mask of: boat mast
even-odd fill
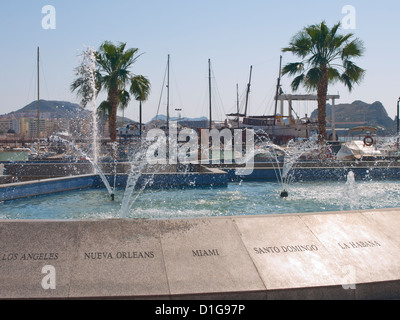
[[[238,121],[237,127],[240,128],[240,115],[239,100],[239,91],[238,84],[236,85],[237,93],[237,123]]]
[[[248,105],[249,96],[250,92],[251,85],[252,73],[253,66],[251,66],[250,69],[250,75],[247,91],[246,96],[245,113],[244,112],[245,117],[247,117]]]
[[[212,88],[211,71],[211,61],[209,58],[208,62],[209,66],[209,129],[211,132],[212,126]]]
[[[278,101],[279,91],[281,86],[281,82],[282,64],[282,56],[280,56],[280,60],[279,75],[277,82],[276,92],[275,101],[274,121],[274,125],[276,124],[277,114]]]
[[[39,59],[40,50],[38,46],[37,51],[37,75],[38,89],[37,87],[38,93],[37,91],[38,96],[37,105],[38,103],[37,116],[37,136],[40,141],[40,57]]]
[[[170,81],[170,55],[168,55],[167,72],[168,72],[167,75],[167,128],[169,131],[170,117]]]

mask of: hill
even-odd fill
[[[54,101],[40,100],[40,108],[41,118],[54,119],[58,118],[69,119],[84,118],[89,117],[90,111],[82,108],[78,105],[70,102],[62,101]],[[29,117],[36,117],[37,115],[38,105],[36,100],[26,106],[16,111],[7,114],[7,116],[11,116],[16,118]]]
[[[88,109],[83,108],[78,104],[65,101],[54,101],[40,100],[40,113],[42,119],[66,119],[70,120],[75,119],[83,119],[91,117],[92,111]],[[18,110],[5,115],[1,116],[0,117],[15,118],[36,118],[37,114],[38,106],[37,101],[33,101],[33,102]],[[125,122],[131,122],[133,121],[125,117]],[[122,121],[122,117],[117,117],[118,121]]]
[[[370,104],[357,100],[350,104],[337,104],[335,107],[335,116],[336,128],[350,128],[362,125],[369,125],[377,127],[380,135],[388,135],[395,134],[396,128],[396,122],[388,116],[386,109],[379,101]],[[66,119],[87,118],[91,116],[91,111],[87,109],[83,109],[80,105],[65,101],[54,101],[40,100],[40,109],[41,117],[48,119]],[[0,117],[15,118],[29,117],[33,118],[37,118],[37,101],[34,101],[23,108]],[[198,127],[207,126],[208,119],[205,116],[200,118],[185,118],[181,119],[175,118],[171,118],[172,122],[178,120],[182,126],[193,126]],[[332,106],[327,104],[326,109],[328,123],[332,118]],[[311,113],[311,118],[317,118],[318,113],[316,109]],[[158,120],[165,121],[166,115],[159,115]],[[132,122],[132,120],[125,118],[125,122]]]
[[[337,128],[350,128],[363,125],[370,125],[378,128],[379,134],[384,135],[394,134],[396,129],[396,124],[395,120],[391,119],[382,103],[378,101],[370,104],[357,100],[350,104],[339,104],[335,105],[335,123]],[[328,103],[326,107],[327,120],[330,122],[332,119],[332,106]],[[311,118],[317,118],[318,114],[317,110],[314,110],[311,115]]]

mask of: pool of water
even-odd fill
[[[310,182],[292,183],[287,187],[289,198],[281,198],[282,185],[278,183],[261,181],[255,182],[231,183],[225,188],[202,188],[163,190],[146,190],[140,193],[128,214],[127,218],[161,219],[251,215],[315,212],[389,208],[400,207],[400,183],[396,181],[363,181],[351,183],[345,181],[337,182]],[[0,203],[0,219],[33,219],[56,220],[85,219],[103,219],[120,218],[121,203],[124,195],[124,189],[116,192],[115,202],[111,202],[106,189],[86,189],[76,191]]]

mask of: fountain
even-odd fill
[[[92,135],[92,142],[90,146],[91,150],[91,156],[85,153],[81,150],[73,143],[60,138],[63,142],[70,145],[92,164],[95,173],[97,173],[101,178],[113,202],[115,199],[116,173],[116,162],[114,162],[114,188],[112,188],[107,178],[99,166],[99,160],[100,148],[98,140],[99,135],[98,122],[98,113],[96,100],[98,92],[96,86],[96,56],[94,48],[89,48],[83,52],[81,56],[81,61],[79,66],[76,71],[82,82],[81,87],[78,92],[82,97],[82,104],[89,107],[92,116],[91,121]],[[113,154],[116,154],[117,144],[112,145]]]
[[[320,154],[321,151],[316,136],[304,141],[298,141],[290,140],[284,148],[274,144],[269,138],[264,139],[259,142],[255,151],[246,156],[246,161],[253,161],[257,155],[266,155],[272,162],[277,180],[282,184],[282,190],[280,194],[281,198],[286,198],[289,196],[288,185],[291,181],[292,176],[290,174],[293,170],[297,161],[303,156],[310,158]],[[283,163],[280,159],[282,156],[278,156],[277,151],[283,154]]]
[[[106,176],[99,166],[97,162],[93,160],[84,152],[72,141],[69,141],[60,137],[56,135],[54,136],[49,137],[49,141],[54,141],[61,142],[71,147],[72,147],[72,149],[76,151],[82,156],[90,162],[93,167],[94,171],[99,175],[110,196],[112,201],[116,200],[115,199],[115,186],[114,184],[114,188],[112,188]]]
[[[0,298],[57,298],[128,297],[187,298],[196,297],[215,298],[225,297],[263,299],[267,296],[277,298],[340,298],[353,299],[359,295],[370,298],[399,298],[395,288],[399,281],[396,237],[400,191],[397,181],[377,181],[375,171],[382,176],[379,165],[375,164],[373,169],[347,164],[328,179],[318,174],[335,171],[336,162],[310,162],[308,158],[316,151],[314,143],[299,144],[292,142],[284,150],[265,141],[255,153],[246,155],[247,161],[258,153],[270,159],[259,167],[255,162],[253,175],[239,175],[237,179],[217,188],[214,180],[208,178],[213,165],[202,165],[202,173],[185,170],[178,175],[183,183],[174,189],[177,172],[166,172],[160,184],[159,177],[162,166],[155,166],[147,160],[149,145],[145,142],[131,151],[129,159],[127,172],[111,173],[123,188],[113,190],[107,182],[113,178],[103,173],[93,160],[90,164],[96,168],[96,174],[1,186],[0,195],[14,195],[23,187],[54,190],[53,186],[62,184],[69,187],[77,181],[90,179],[87,184],[77,184],[76,190],[69,190],[50,195],[0,202],[0,231],[2,268],[0,268],[0,279],[5,279],[0,289]],[[37,282],[38,265],[57,272],[57,290],[43,290]],[[115,192],[116,198],[122,198],[122,202],[105,200],[104,189],[108,187]],[[398,177],[399,167],[391,161],[391,173]],[[344,290],[343,284],[362,289],[357,291]],[[342,269],[358,276],[351,278],[343,275]],[[264,173],[267,179],[251,179]],[[219,173],[227,182],[228,166],[225,173]],[[338,212],[348,210],[368,209],[368,211]],[[283,191],[288,193],[285,202],[281,199]],[[305,181],[305,177],[313,177],[313,181]],[[172,169],[166,164],[164,170]],[[202,178],[208,180],[201,185]]]
[[[282,198],[286,198],[290,195],[287,190],[287,187],[290,182],[290,178],[289,174],[300,157],[307,153],[310,156],[321,150],[320,149],[316,137],[315,137],[306,141],[299,143],[293,140],[289,141],[285,150],[285,154],[283,166],[281,173],[281,180],[283,189],[280,195]]]
[[[142,174],[143,170],[147,164],[145,160],[145,154],[144,149],[145,151],[144,145],[146,144],[141,144],[137,150],[130,156],[130,168],[128,174],[127,182],[125,190],[123,199],[121,205],[120,218],[126,218],[130,209],[134,204],[140,194],[146,187],[150,179],[148,179],[146,183],[142,186],[139,195],[133,198],[133,193],[137,186],[138,181]]]
[[[91,111],[92,117],[91,121],[92,133],[92,156],[94,163],[98,163],[99,159],[98,128],[97,106],[96,102],[97,94],[95,78],[96,64],[95,49],[89,48],[82,53],[80,66],[77,69],[77,73],[81,77],[83,85],[79,92],[82,96],[82,104],[85,106],[89,105]]]
[[[350,209],[353,210],[357,208],[357,206],[360,202],[360,196],[357,186],[354,173],[353,171],[349,171],[347,178],[346,184],[344,190],[343,199],[345,200],[342,202],[346,202],[346,198],[348,203],[350,203]]]
[[[101,193],[105,186],[113,201],[117,195],[121,200],[116,202],[111,214],[115,218],[138,218],[142,217],[160,219],[165,208],[165,217],[173,217],[173,211],[179,216],[187,214],[187,217],[198,216],[202,211],[204,215],[230,215],[253,214],[243,199],[261,199],[260,206],[254,202],[255,207],[263,214],[296,212],[293,206],[303,207],[303,211],[343,210],[343,203],[349,204],[349,209],[358,208],[358,203],[366,203],[366,208],[393,207],[397,204],[396,184],[385,183],[390,187],[387,193],[392,195],[391,198],[377,203],[358,197],[359,187],[355,182],[356,176],[361,180],[372,180],[367,188],[371,189],[379,187],[377,176],[383,176],[387,169],[388,174],[400,172],[395,162],[389,161],[390,168],[382,168],[374,162],[373,167],[361,167],[356,163],[346,163],[340,168],[334,160],[314,162],[319,158],[319,144],[311,138],[311,141],[299,142],[292,141],[284,148],[274,145],[269,139],[258,144],[254,151],[245,156],[244,161],[254,161],[257,154],[266,157],[262,162],[254,162],[254,175],[240,175],[230,183],[222,183],[223,189],[215,188],[219,185],[210,179],[205,183],[200,183],[198,178],[207,178],[210,173],[192,172],[187,168],[176,174],[176,165],[155,165],[149,162],[148,153],[154,152],[154,146],[145,140],[130,150],[129,162],[119,164],[129,169],[124,173],[117,173],[115,168],[105,173],[103,169],[74,144],[66,140],[62,141],[87,158],[95,170],[104,187],[91,191]],[[211,198],[216,194],[223,198],[225,193],[233,195],[226,199],[228,207],[232,206],[231,210],[220,210],[219,206],[226,207],[219,200],[211,201],[212,205],[208,204],[207,196]],[[330,182],[324,182],[328,185],[326,193],[332,192],[344,201],[338,203],[328,196],[322,196],[322,190],[326,188],[317,181],[326,180],[327,171]],[[71,202],[81,191],[77,190],[77,195],[69,193],[65,197],[71,197]],[[227,178],[228,167],[225,172],[220,172],[218,176]],[[169,207],[168,202],[179,203],[179,207]],[[205,171],[207,167],[212,168],[215,164],[203,165]],[[260,180],[260,172],[265,174],[266,179]],[[83,211],[90,211],[79,201]],[[172,190],[158,191],[176,185]],[[191,202],[192,196],[200,201],[195,203]],[[115,188],[117,178],[121,190]],[[301,196],[305,199],[306,204],[301,204]],[[157,142],[161,144],[167,142],[162,139]],[[114,188],[109,184],[114,178]],[[46,196],[42,201],[51,202]],[[12,210],[5,215],[12,217]],[[102,206],[99,201],[99,213]],[[25,207],[25,199],[21,204]],[[177,185],[175,179],[180,179]],[[288,200],[282,202],[276,199]],[[7,202],[4,207],[8,210]],[[157,202],[157,198],[164,199]],[[68,216],[67,212],[62,216]]]
[[[400,167],[396,159],[388,163],[338,162],[320,159],[320,147],[312,139],[301,142],[292,141],[285,147],[278,147],[268,140],[248,152],[235,164],[224,166],[220,163],[200,163],[191,171],[187,165],[181,173],[177,164],[154,165],[147,156],[155,152],[145,140],[132,149],[127,163],[119,163],[114,159],[112,170],[103,170],[98,153],[94,71],[95,58],[92,49],[84,54],[81,71],[87,78],[89,87],[87,101],[92,107],[93,130],[92,154],[88,155],[72,143],[71,147],[86,158],[94,169],[94,174],[67,175],[64,167],[64,176],[0,186],[0,281],[0,298],[100,298],[104,297],[143,298],[236,298],[240,299],[291,298],[374,298],[374,288],[385,299],[399,298],[399,253],[398,238],[400,190],[397,182],[392,183],[386,178],[400,179]],[[157,142],[170,147],[160,158],[170,159],[174,153],[169,140],[162,139]],[[345,285],[363,285],[358,292],[346,290]],[[268,161],[258,163],[254,161],[257,154],[267,156]],[[104,187],[113,200],[120,196],[123,201],[109,201],[104,196]],[[369,209],[365,211],[338,213],[348,209]],[[375,181],[375,177],[383,177],[384,185]],[[344,267],[354,277],[343,276]],[[13,174],[11,166],[5,168],[7,174]],[[118,147],[115,143],[112,147],[114,155]],[[228,183],[231,172],[235,175]]]

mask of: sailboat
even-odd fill
[[[167,66],[166,71],[164,77],[163,85],[162,87],[160,99],[157,112],[154,123],[155,127],[159,128],[163,130],[168,134],[169,129],[171,124],[170,109],[170,56],[168,53]],[[161,101],[164,91],[164,84],[167,89],[167,95],[166,100],[167,98],[166,107],[166,113],[165,120],[161,118],[159,114],[160,110]],[[166,81],[166,86],[165,84]]]
[[[279,75],[276,88],[275,101],[275,110],[273,115],[248,116],[248,101],[251,85],[251,77],[252,67],[250,71],[250,78],[247,90],[245,111],[242,115],[238,109],[236,113],[227,114],[229,127],[234,128],[253,129],[257,135],[264,136],[268,136],[274,143],[282,145],[293,139],[308,139],[318,132],[318,122],[313,120],[307,116],[300,118],[293,115],[295,113],[292,106],[292,101],[317,101],[317,95],[296,95],[284,94],[281,87],[282,67],[282,55],[280,59]],[[340,97],[336,95],[332,96],[328,95],[327,99],[332,99],[333,102]],[[288,107],[285,115],[284,108],[285,100]],[[280,101],[280,110],[278,113],[278,107]]]
[[[22,147],[19,148],[17,147],[12,148],[7,146],[6,148],[0,148],[0,162],[19,161],[25,161],[29,160],[34,153],[31,149]],[[37,135],[39,146],[40,148],[40,49],[38,46],[37,51],[37,82],[38,86],[37,91],[37,103],[38,107],[37,112]]]

